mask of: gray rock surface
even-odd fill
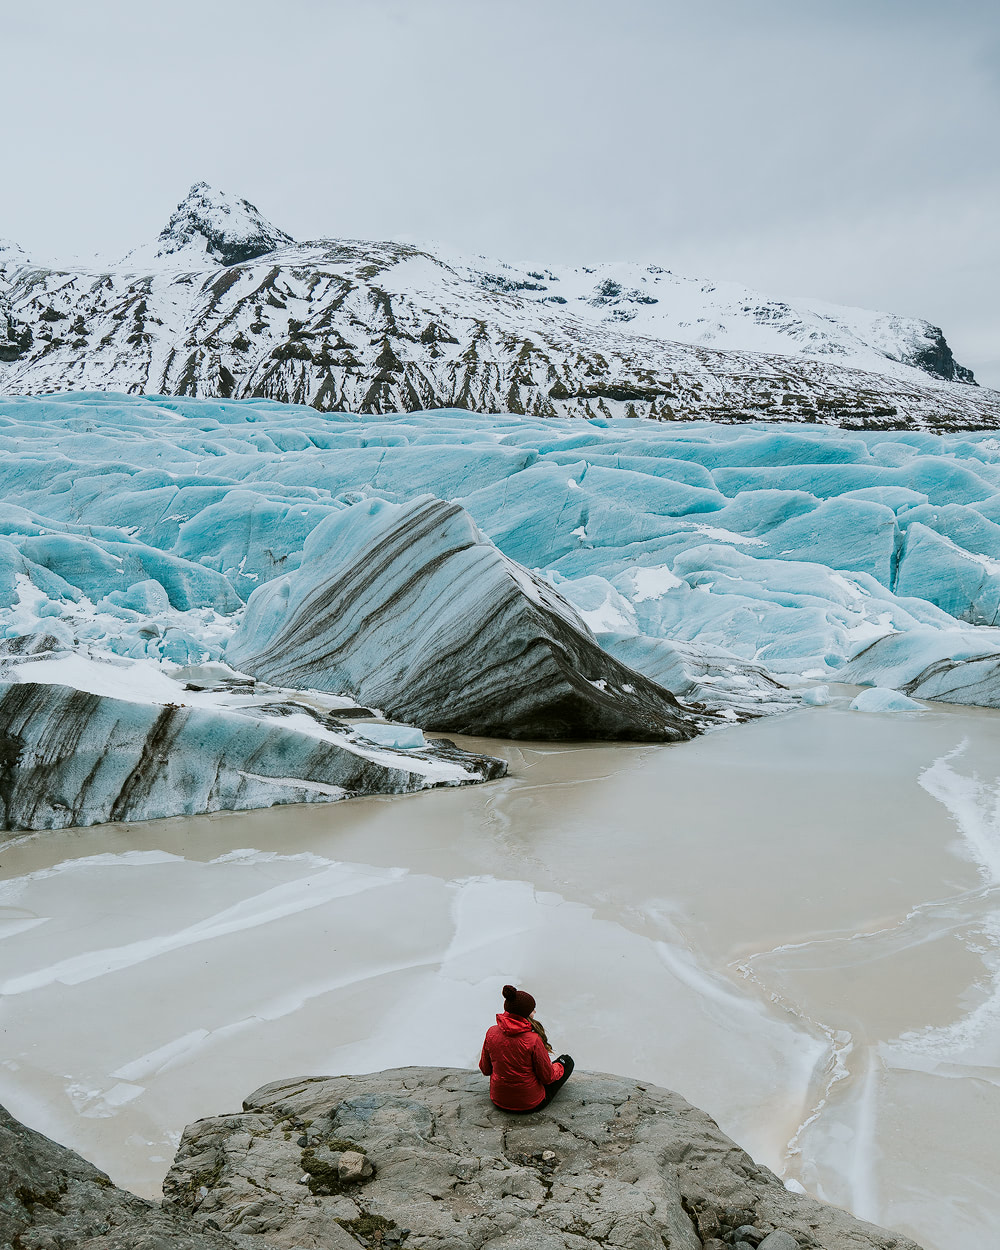
[[[369,500],[326,518],[307,536],[299,569],[262,586],[251,595],[243,621],[226,649],[227,663],[278,686],[346,692],[393,717],[433,730],[518,738],[680,741],[697,735],[700,718],[679,704],[671,693],[602,650],[573,607],[547,583],[500,552],[459,505],[424,495],[405,505]]]
[[[765,1237],[758,1245],[758,1250],[782,1250],[799,1250],[799,1241],[786,1230],[776,1230]]]
[[[253,714],[127,702],[60,685],[22,681],[0,684],[0,829],[46,829],[270,806],[278,803],[327,801],[362,794],[408,793],[439,785],[465,784],[502,775],[507,770],[503,761],[462,751],[446,741],[412,751],[393,751],[364,740],[354,728],[331,719],[311,733]]]
[[[0,1106],[0,1250],[161,1250],[231,1250],[237,1243],[182,1216],[115,1187],[108,1176],[73,1152],[21,1124]]]
[[[911,1240],[862,1222],[841,1210],[787,1190],[770,1171],[755,1164],[711,1119],[675,1093],[644,1083],[605,1075],[576,1073],[546,1112],[516,1117],[491,1107],[483,1077],[465,1070],[407,1068],[361,1076],[301,1078],[269,1084],[249,1096],[241,1113],[204,1119],[188,1127],[164,1185],[165,1207],[244,1238],[245,1245],[305,1250],[357,1250],[357,1246],[405,1246],[410,1250],[591,1250],[598,1246],[645,1250],[731,1250],[737,1228],[771,1250],[919,1250]],[[345,1180],[334,1163],[350,1150],[363,1154],[373,1170],[369,1178]]]

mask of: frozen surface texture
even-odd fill
[[[227,659],[239,668],[276,685],[341,692],[432,729],[512,738],[684,740],[697,733],[695,718],[668,691],[603,651],[570,604],[545,581],[506,558],[479,530],[461,507],[426,495],[401,506],[377,500],[357,504],[325,520],[308,536],[299,569],[261,587],[251,595],[243,621],[227,649]]]
[[[895,686],[905,695],[920,699],[937,699],[945,702],[988,707],[1000,707],[1000,630],[991,628],[975,631],[970,629],[945,634],[923,629],[904,634],[892,634],[877,640],[858,655],[842,671],[842,680],[854,683]]]
[[[468,1246],[544,1250],[585,1250],[599,1246],[627,1246],[637,1250],[709,1250],[746,1241],[733,1235],[744,1228],[753,1247],[760,1242],[775,1250],[822,1246],[826,1250],[917,1250],[916,1244],[786,1188],[773,1173],[757,1165],[706,1115],[672,1092],[641,1082],[588,1073],[575,1074],[548,1111],[518,1118],[491,1107],[482,1076],[464,1070],[414,1067],[351,1077],[305,1078],[267,1085],[246,1099],[242,1114],[218,1116],[189,1125],[164,1185],[165,1209],[193,1216],[194,1226],[243,1233],[247,1245],[330,1248],[401,1244],[444,1250]],[[343,1175],[346,1155],[362,1152],[369,1176],[348,1181]]]
[[[758,419],[858,426],[962,428],[1000,424],[1000,395],[974,386],[971,373],[956,362],[940,329],[921,320],[813,302],[776,300],[737,285],[681,277],[657,265],[519,266],[394,243],[328,239],[296,244],[244,200],[198,183],[178,206],[159,238],[109,265],[80,269],[39,264],[14,247],[0,247],[0,395],[92,389],[228,398],[261,398],[308,404],[320,410],[376,414],[455,406],[477,412],[511,411],[543,416]]]

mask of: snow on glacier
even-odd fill
[[[548,419],[447,410],[382,417],[330,414],[265,400],[229,401],[93,393],[0,400],[0,632],[8,639],[35,635],[56,653],[119,657],[164,669],[221,662],[252,591],[299,568],[306,539],[325,519],[362,500],[408,501],[427,493],[460,504],[503,553],[551,582],[612,653],[690,698],[726,687],[729,699],[768,704],[777,689],[769,679],[821,681],[837,676],[895,689],[933,665],[1000,655],[1000,444],[989,435],[691,423]],[[991,682],[979,682],[974,699],[990,702]]]

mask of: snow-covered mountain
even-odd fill
[[[774,301],[741,286],[682,278],[661,267],[619,264],[530,268],[393,243],[334,240],[295,243],[247,202],[198,183],[180,204],[157,240],[99,268],[52,267],[32,261],[16,245],[0,243],[0,395],[87,389],[282,400],[332,410],[375,414],[447,407],[546,415],[631,415],[656,418],[775,419],[854,425],[957,428],[1000,424],[1000,394],[976,387],[971,373],[956,362],[940,330],[924,321],[807,301]]]
[[[212,264],[230,266],[253,260],[294,242],[290,236],[271,225],[251,203],[240,198],[222,194],[203,182],[195,184],[174,212],[156,241],[132,250],[121,262],[123,268],[135,269],[147,266],[177,268],[211,268]]]

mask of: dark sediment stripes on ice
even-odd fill
[[[425,496],[405,505],[365,502],[326,519],[308,538],[300,569],[262,587],[251,596],[245,620],[226,651],[233,666],[277,685],[347,692],[390,715],[430,729],[518,738],[561,739],[686,740],[698,732],[696,717],[663,688],[602,651],[573,608],[551,586],[502,554],[479,530],[460,506]]]
[[[352,740],[348,727],[337,741],[249,715],[194,708],[131,703],[57,685],[26,682],[0,685],[0,828],[40,829],[264,807],[279,803],[327,801],[359,794],[413,792],[430,786],[478,781],[503,774],[503,762],[459,751],[450,744],[433,744],[418,752],[392,752]]]

